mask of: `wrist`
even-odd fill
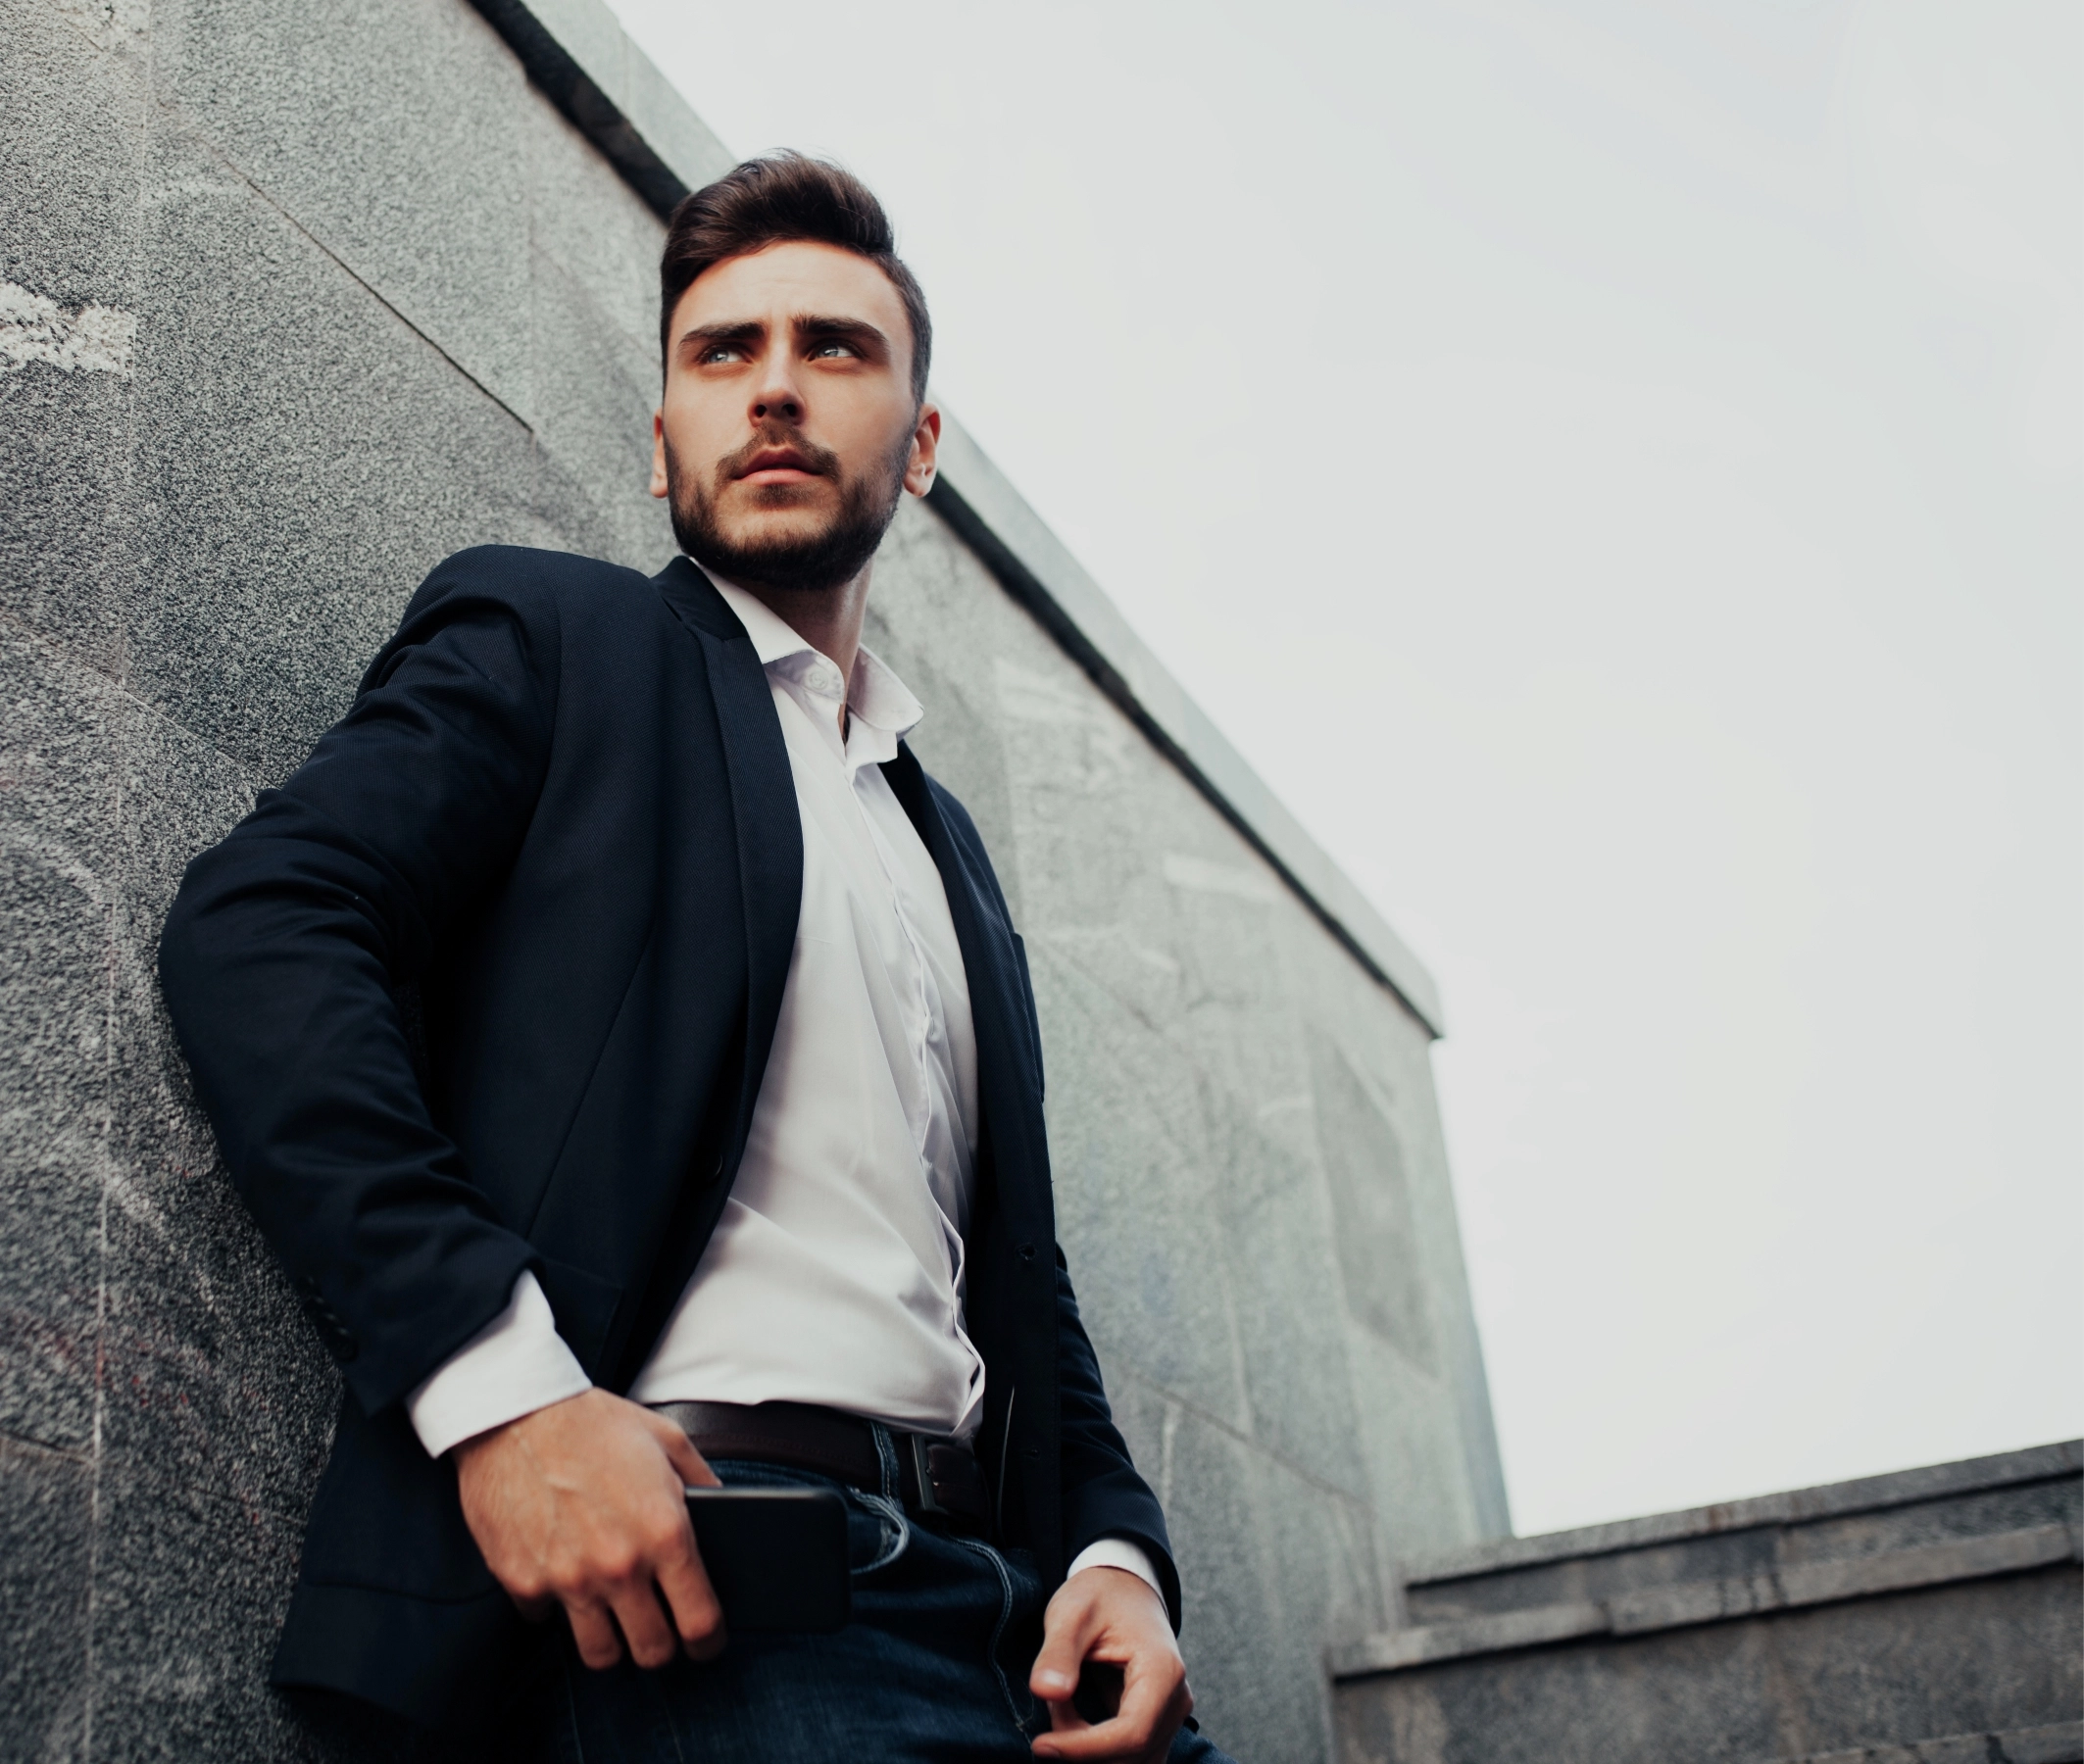
[[[1150,1590],[1164,1608],[1166,1601],[1163,1587],[1149,1553],[1133,1540],[1118,1536],[1108,1536],[1097,1540],[1078,1551],[1069,1563],[1067,1573],[1067,1582],[1093,1568],[1104,1567],[1123,1572],[1137,1579]]]
[[[485,1427],[448,1447],[445,1454],[460,1468],[489,1450],[513,1445],[539,1427],[558,1425],[550,1418],[552,1410],[560,1410],[597,1394],[597,1387],[590,1388],[542,1403],[523,1412]]]
[[[405,1397],[409,1421],[430,1456],[440,1457],[465,1442],[591,1388],[591,1381],[558,1333],[551,1308],[532,1273],[518,1276],[507,1307]]]
[[[1106,1564],[1096,1564],[1081,1569],[1065,1584],[1069,1587],[1111,1599],[1123,1598],[1147,1600],[1160,1619],[1167,1619],[1167,1614],[1163,1597],[1150,1583],[1130,1570]]]

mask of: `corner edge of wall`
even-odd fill
[[[1336,939],[1437,1039],[1447,1032],[1437,985],[1425,967],[1138,638],[1108,596],[964,429],[944,413],[941,474],[928,501],[1104,691],[1267,860]],[[684,195],[736,161],[633,42],[602,0],[470,0],[520,59],[528,76],[663,220]]]

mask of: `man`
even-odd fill
[[[1191,1729],[1166,1522],[1115,1428],[1053,1231],[1036,1018],[1021,947],[972,822],[903,746],[921,708],[860,639],[874,552],[901,497],[930,486],[941,417],[925,398],[929,318],[873,195],[839,170],[793,155],[749,162],[680,205],[665,245],[655,480],[684,553],[656,578],[567,555],[488,547],[447,560],[419,591],[349,712],[288,783],[189,869],[161,947],[166,995],[230,1170],[344,1372],[347,1392],[273,1672],[277,1683],[341,1690],[456,1734],[488,1733],[526,1680],[551,1699],[537,1733],[574,1756],[1219,1758]],[[836,1488],[848,1501],[854,1618],[838,1636],[727,1636],[688,1523],[683,1485]],[[563,1613],[549,1655],[521,1623]]]

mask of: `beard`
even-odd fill
[[[733,582],[794,592],[829,592],[854,579],[870,561],[896,513],[911,443],[910,433],[893,456],[849,478],[837,455],[813,443],[786,425],[769,423],[707,473],[683,469],[669,440],[666,450],[670,509],[676,541],[693,560]],[[811,468],[839,486],[840,506],[819,528],[735,539],[723,526],[717,505],[744,466],[763,450],[786,445],[802,455]],[[802,485],[756,486],[754,509],[801,508]]]

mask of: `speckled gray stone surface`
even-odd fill
[[[0,360],[0,1753],[44,1759],[387,1757],[385,1732],[270,1692],[264,1676],[340,1385],[218,1163],[158,1000],[152,950],[180,871],[337,717],[414,587],[445,553],[488,539],[557,546],[655,568],[671,544],[648,478],[659,221],[463,0],[283,6],[256,0],[0,0],[0,293],[107,347]],[[930,709],[917,747],[976,815],[1028,943],[1043,1022],[1063,1239],[1132,1446],[1168,1504],[1187,1591],[1185,1644],[1206,1722],[1241,1758],[1321,1759],[1332,1743],[1323,1651],[1391,1620],[1391,1560],[1498,1534],[1507,1521],[1428,1067],[1428,1033],[930,512],[908,506],[880,558],[870,634]],[[705,139],[636,60],[620,76],[668,132]]]

